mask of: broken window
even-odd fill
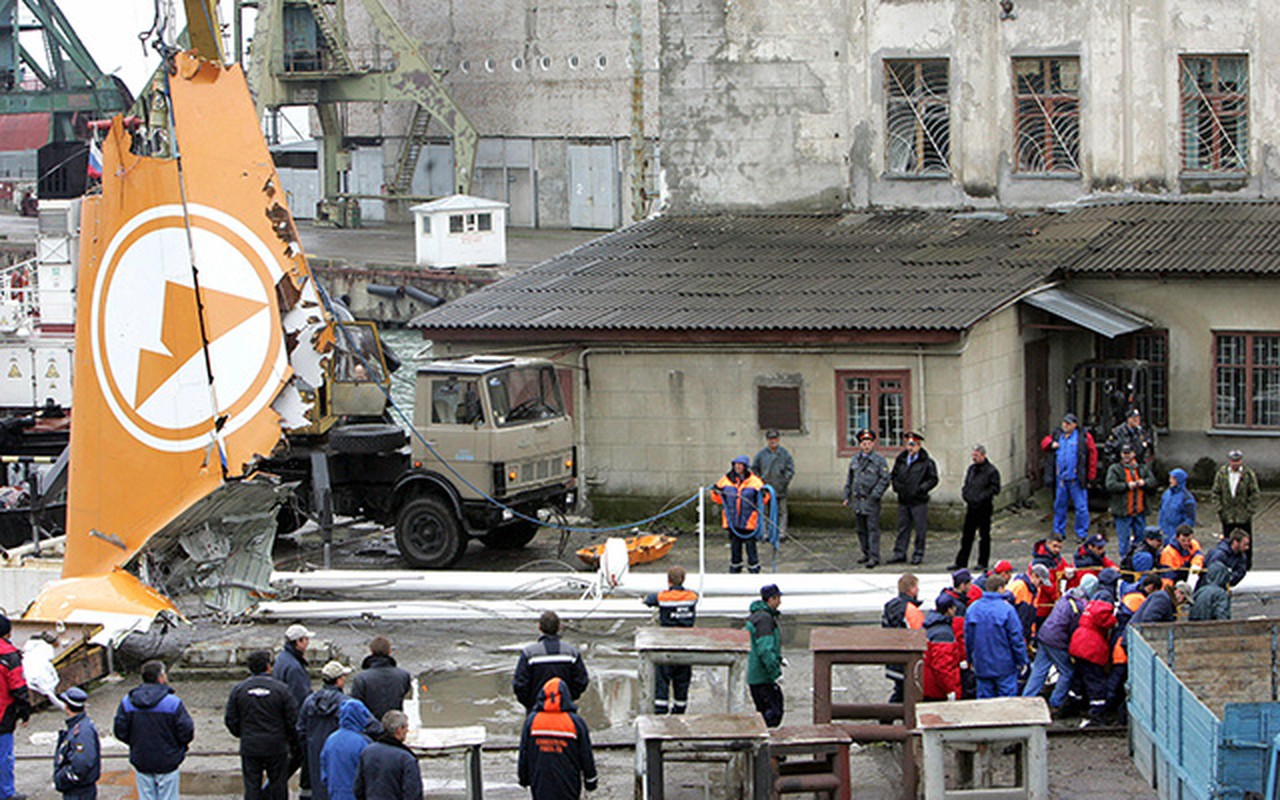
[[[1080,110],[1079,102],[1080,65],[1077,57],[1055,57],[1051,58],[1014,58],[1015,94],[1016,171],[1023,173],[1080,174],[1079,157]]]
[[[775,429],[782,431],[800,431],[802,426],[801,387],[797,385],[758,385],[757,390],[757,427],[762,430]]]
[[[839,455],[846,456],[853,454],[857,448],[856,433],[864,427],[876,431],[879,447],[902,447],[902,434],[910,428],[909,375],[908,371],[892,371],[862,372],[840,371],[836,373],[839,406]]]
[[[1189,172],[1241,172],[1247,170],[1248,138],[1248,62],[1246,56],[1182,56],[1180,60],[1180,86],[1182,102],[1182,127],[1183,170]]]
[[[947,60],[885,60],[886,104],[886,171],[892,174],[907,175],[945,175],[950,173],[949,152],[949,67]]]
[[[1216,333],[1215,338],[1214,425],[1223,427],[1280,428],[1280,334],[1266,333]]]

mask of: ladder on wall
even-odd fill
[[[421,151],[424,144],[432,115],[421,104],[414,104],[414,111],[407,135],[402,145],[397,159],[393,187],[396,194],[404,195],[411,193],[412,183]]]
[[[324,40],[328,57],[333,62],[324,65],[326,72],[338,74],[359,74],[348,53],[345,38],[325,8],[326,0],[304,0],[310,9],[315,20],[317,28]]]

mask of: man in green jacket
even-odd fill
[[[1110,509],[1115,522],[1119,555],[1122,561],[1131,548],[1141,543],[1146,525],[1147,493],[1156,483],[1150,467],[1138,460],[1133,444],[1126,443],[1121,446],[1120,461],[1111,464],[1106,473],[1105,486],[1111,497]]]
[[[781,650],[781,635],[778,621],[781,592],[775,583],[761,588],[761,599],[752,603],[746,626],[751,638],[751,646],[748,665],[748,683],[753,701],[768,727],[777,727],[781,722],[784,712],[782,691],[777,682],[781,675],[783,660]]]
[[[1241,529],[1252,536],[1252,520],[1260,505],[1260,490],[1256,473],[1244,463],[1244,453],[1235,448],[1227,454],[1228,462],[1217,470],[1210,493],[1217,506],[1219,518],[1222,524],[1221,535],[1226,538],[1235,529]],[[1247,567],[1251,569],[1251,549],[1246,556]]]

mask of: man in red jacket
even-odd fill
[[[1106,709],[1108,688],[1107,671],[1111,653],[1110,632],[1116,623],[1112,602],[1102,600],[1091,600],[1087,605],[1071,638],[1069,652],[1076,661],[1076,670],[1084,684],[1089,705],[1089,717],[1081,726],[1101,724],[1103,715]]]
[[[25,725],[31,714],[27,686],[23,672],[21,654],[9,640],[12,626],[7,616],[0,614],[0,798],[11,798],[25,797],[16,793],[14,778],[14,732],[19,721]]]

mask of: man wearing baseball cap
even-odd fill
[[[346,677],[353,670],[336,660],[331,660],[322,667],[322,687],[307,698],[299,710],[296,727],[300,750],[304,755],[304,762],[310,773],[310,782],[313,800],[328,800],[329,795],[322,780],[320,755],[326,740],[339,726],[339,708],[347,699],[344,692]]]
[[[751,646],[748,663],[748,685],[755,707],[762,716],[766,725],[771,728],[780,725],[784,713],[783,694],[777,683],[782,671],[781,635],[778,620],[782,593],[776,584],[770,584],[760,588],[761,599],[752,603],[746,628],[750,636]]]
[[[1260,500],[1260,489],[1255,471],[1244,463],[1244,453],[1238,449],[1233,449],[1227,453],[1227,463],[1218,468],[1210,492],[1217,506],[1222,537],[1230,536],[1231,531],[1238,529],[1252,535],[1252,521],[1259,508]],[[1251,549],[1246,557],[1247,567],[1251,568]]]
[[[1043,438],[1041,443],[1042,451],[1051,456],[1050,466],[1055,491],[1053,533],[1065,537],[1068,509],[1075,508],[1075,534],[1082,541],[1088,534],[1090,517],[1088,507],[1087,484],[1096,478],[1098,453],[1092,434],[1079,429],[1079,421],[1075,413],[1066,413],[1059,427]]]
[[[65,728],[58,732],[54,769],[54,787],[65,798],[73,800],[94,800],[97,796],[96,785],[101,769],[99,738],[96,728],[86,712],[87,694],[78,687],[72,687],[59,695],[67,715]]]
[[[856,531],[862,553],[858,563],[865,565],[868,569],[875,568],[880,562],[880,525],[882,497],[890,484],[889,468],[886,459],[876,451],[877,437],[874,431],[864,428],[855,434],[859,451],[852,456],[848,469],[844,489],[843,505],[851,508],[854,514]]]
[[[272,677],[288,686],[297,708],[301,707],[311,693],[311,686],[306,653],[313,634],[302,624],[292,624],[285,631],[285,645],[277,656],[272,671]],[[300,783],[301,795],[306,798],[310,793],[310,773],[306,761],[306,751],[299,749],[293,753],[289,766],[289,776],[301,769]]]
[[[785,447],[781,446],[779,432],[775,429],[768,429],[765,433],[766,445],[753,458],[750,468],[765,484],[772,487],[774,491],[774,500],[777,505],[777,515],[778,539],[785,539],[788,526],[788,509],[786,501],[788,488],[795,474],[795,465],[793,457]],[[774,533],[766,528],[764,537],[771,540]],[[763,525],[770,524],[766,519]]]

